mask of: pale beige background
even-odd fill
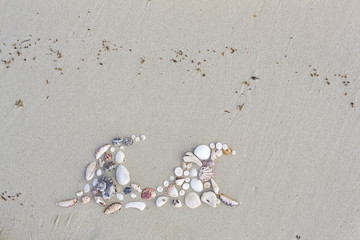
[[[268,1],[236,0],[222,1],[188,0],[176,1],[154,0],[150,2],[136,0],[106,1],[20,1],[0,0],[0,59],[7,61],[16,56],[9,68],[0,62],[0,127],[1,145],[0,192],[23,193],[14,201],[0,201],[0,239],[287,239],[341,239],[360,239],[359,146],[360,141],[359,84],[360,3],[356,1]],[[115,215],[105,217],[98,205],[78,206],[71,209],[61,209],[55,206],[56,201],[69,198],[84,185],[83,173],[96,148],[116,136],[147,134],[147,141],[127,150],[128,166],[136,181],[155,187],[171,174],[173,167],[179,164],[183,154],[198,144],[221,140],[238,151],[236,157],[221,159],[216,166],[216,178],[223,191],[242,202],[241,206],[232,208],[222,205],[215,209],[204,206],[195,210],[168,206],[158,209],[150,202],[151,211],[138,212],[126,209]],[[17,55],[11,44],[29,39],[21,45],[33,44]],[[110,41],[110,51],[97,56],[104,40]],[[180,62],[172,63],[178,49],[188,56]],[[23,99],[24,108],[17,108],[14,104],[17,99]],[[62,52],[59,59],[50,49]],[[250,80],[251,75],[259,77],[256,81]],[[201,73],[196,70],[199,60]],[[342,81],[350,81],[346,87]],[[231,48],[238,50],[231,54]]]

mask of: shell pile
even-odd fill
[[[131,181],[130,171],[124,166],[126,159],[124,149],[140,141],[147,139],[145,135],[138,136],[132,135],[129,137],[117,137],[113,139],[111,144],[105,144],[99,147],[95,153],[95,160],[88,163],[85,169],[85,179],[87,182],[84,187],[83,191],[78,191],[75,198],[56,203],[57,206],[66,208],[74,206],[78,202],[84,204],[88,204],[92,199],[98,204],[104,208],[104,214],[112,214],[117,212],[124,208],[133,208],[143,211],[146,207],[145,201],[153,200],[156,206],[159,207],[169,204],[176,208],[180,208],[184,205],[190,208],[197,208],[203,203],[216,208],[221,202],[230,207],[236,206],[240,203],[234,200],[220,192],[220,188],[214,179],[215,175],[215,160],[224,154],[225,156],[237,154],[237,153],[225,144],[219,143],[211,143],[208,145],[198,145],[193,152],[187,152],[184,156],[180,166],[176,167],[172,173],[176,176],[171,176],[160,185],[155,188],[140,185]],[[137,200],[131,200],[124,203],[118,201],[124,201],[130,197]]]

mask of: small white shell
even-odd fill
[[[135,140],[136,136],[134,135],[132,135],[130,136],[132,140]]]
[[[166,188],[167,187],[169,186],[169,183],[166,179],[163,184]]]
[[[115,151],[115,148],[111,147],[110,150],[112,153]]]
[[[75,194],[79,197],[81,197],[82,196],[84,192],[83,191],[79,191]]]
[[[189,174],[190,174],[188,170],[185,170],[184,172],[184,176],[189,176]]]
[[[139,192],[142,192],[142,190],[139,184],[134,183],[130,185],[132,186],[131,187],[135,190]]]
[[[98,163],[99,167],[103,168],[102,167],[104,166],[105,160],[101,158],[99,160],[98,158]]]
[[[195,177],[199,174],[198,173],[197,169],[193,168],[190,170],[190,175],[191,177]]]
[[[219,194],[219,187],[216,182],[212,179],[210,180],[211,182],[212,188],[216,194]]]
[[[216,149],[221,150],[222,148],[222,143],[218,142],[217,144],[216,142]]]
[[[200,160],[192,153],[191,152],[187,152],[183,158],[184,162],[189,163],[194,163],[198,165],[199,166],[203,165],[202,164]]]
[[[178,177],[182,176],[184,171],[183,170],[181,167],[176,167],[174,171],[174,174]]]
[[[187,182],[183,184],[182,187],[184,190],[188,190],[190,186],[189,183],[188,184]]]
[[[182,206],[182,204],[180,200],[176,199],[175,198],[172,202],[172,205],[177,208],[181,208]]]
[[[185,182],[188,183],[189,183],[191,179],[188,177],[186,179],[185,177]]]
[[[184,183],[185,179],[184,178],[180,178],[176,180],[175,179],[175,184],[178,186],[180,186]]]
[[[87,181],[91,180],[94,177],[96,168],[96,161],[93,161],[91,162],[87,165],[86,170],[85,177]]]
[[[185,194],[185,189],[184,191],[183,189],[179,191],[179,195],[182,196],[186,195]]]
[[[124,195],[120,193],[118,194],[116,194],[117,199],[121,201],[124,199]]]
[[[222,148],[223,150],[227,150],[228,148],[229,147],[225,144],[223,144]]]
[[[111,144],[106,144],[100,147],[99,148],[96,152],[95,154],[95,158],[98,159],[109,149],[110,145]]]
[[[230,198],[223,194],[220,194],[219,197],[221,201],[222,202],[228,206],[232,207],[234,206],[238,206],[239,204],[240,203]]]
[[[194,153],[200,160],[206,160],[210,158],[211,148],[210,150],[209,146],[205,145],[200,145],[195,148]]]
[[[139,136],[138,138],[137,136],[135,139],[135,142],[139,142],[140,140]]]
[[[99,204],[100,205],[105,207],[106,205],[106,204],[103,198],[99,196],[95,196],[94,198],[95,202]]]
[[[118,163],[123,163],[125,160],[125,156],[124,152],[120,150],[120,152],[119,150],[115,156],[115,161]]]
[[[98,179],[94,179],[92,184],[94,185],[92,186],[96,186],[98,183],[99,182]]]
[[[82,204],[86,204],[90,202],[91,200],[92,199],[88,196],[85,196],[81,198],[81,202]]]
[[[126,204],[125,207],[126,208],[135,208],[141,211],[143,211],[145,209],[146,205],[144,202],[130,202]]]
[[[216,207],[219,203],[220,205],[220,200],[217,198],[215,193],[210,191],[208,192],[204,192],[201,197],[201,201],[213,207]]]
[[[140,135],[140,139],[144,141],[145,139],[146,141],[146,136],[144,135]]]
[[[217,150],[216,152],[216,156],[219,157],[221,157],[223,153],[222,150]]]
[[[196,208],[200,206],[201,204],[200,197],[195,192],[192,192],[188,193],[185,197],[185,205],[190,208]]]
[[[210,182],[205,182],[204,184],[204,188],[206,188],[206,189],[210,188],[211,185]]]
[[[86,184],[84,187],[84,192],[87,193],[90,191],[90,187],[89,184]]]
[[[124,150],[125,149],[124,146],[120,146],[120,150]]]
[[[164,196],[161,196],[157,198],[156,201],[156,206],[159,207],[163,206],[164,204],[168,202],[168,198]]]
[[[212,150],[213,149],[215,148],[215,144],[214,143],[210,143],[209,146]]]
[[[55,204],[60,207],[66,208],[74,206],[77,203],[78,199],[76,198],[72,199],[58,202]]]
[[[136,198],[137,197],[136,194],[132,193],[130,195],[131,198]]]
[[[173,180],[174,182],[175,178],[174,176],[170,176],[169,180],[170,179],[172,182]]]
[[[201,192],[203,189],[203,185],[201,181],[201,180],[195,178],[191,180],[190,185],[193,190],[197,192]]]
[[[97,177],[98,176],[102,175],[102,173],[101,169],[98,169],[96,172]]]
[[[158,186],[156,190],[159,192],[163,192],[163,188],[164,187]]]
[[[173,198],[178,197],[178,191],[174,185],[169,185],[166,189],[166,194]]]
[[[116,178],[117,182],[121,185],[127,185],[130,181],[130,176],[129,172],[123,165],[119,165],[117,168],[116,173]]]

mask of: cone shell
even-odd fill
[[[203,181],[208,181],[214,177],[214,172],[212,168],[210,167],[201,167],[199,170],[199,178]]]
[[[92,179],[94,177],[96,169],[96,161],[94,161],[90,162],[87,166],[85,176],[86,180],[88,181]]]
[[[150,188],[146,188],[142,191],[141,198],[145,200],[150,200],[155,198],[156,197],[156,193],[154,189]]]
[[[76,198],[72,199],[58,202],[55,204],[60,207],[66,208],[74,206],[77,203],[78,199]]]
[[[119,202],[114,202],[116,203],[113,203],[107,207],[104,211],[105,214],[112,214],[116,212],[121,210],[123,204]]]
[[[171,197],[178,197],[178,191],[174,185],[168,185],[170,186],[166,187],[166,194],[170,196]]]
[[[230,198],[223,194],[220,194],[219,197],[221,201],[222,202],[228,206],[232,207],[234,206],[238,206],[239,204],[240,203]]]
[[[85,196],[81,198],[81,202],[82,204],[86,204],[90,202],[91,200],[92,199],[88,196]]]
[[[98,149],[95,154],[95,158],[98,159],[109,149],[110,145],[111,144],[106,144],[102,146],[98,148]]]

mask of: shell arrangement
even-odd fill
[[[95,160],[89,163],[85,170],[85,179],[88,183],[84,187],[82,191],[77,192],[75,198],[58,202],[55,205],[66,208],[74,206],[78,202],[85,204],[91,203],[91,199],[104,208],[104,214],[112,214],[121,210],[125,201],[124,208],[134,208],[143,211],[146,207],[146,202],[154,199],[156,206],[161,207],[168,203],[177,208],[180,208],[184,205],[190,208],[195,208],[199,207],[204,203],[209,206],[216,207],[221,203],[231,207],[240,205],[238,201],[234,200],[220,192],[220,188],[214,179],[215,175],[214,168],[216,159],[224,155],[234,155],[237,153],[226,145],[219,142],[206,145],[198,145],[193,152],[187,152],[184,156],[181,165],[175,168],[173,172],[175,176],[172,176],[161,185],[154,189],[150,187],[145,187],[131,181],[129,170],[123,165],[126,161],[124,151],[125,147],[131,146],[135,143],[146,139],[145,135],[138,136],[132,135],[129,137],[122,138],[118,137],[113,139],[111,144],[106,144],[99,147],[95,153]],[[134,200],[126,201],[129,195],[131,199],[141,198],[141,201]]]

